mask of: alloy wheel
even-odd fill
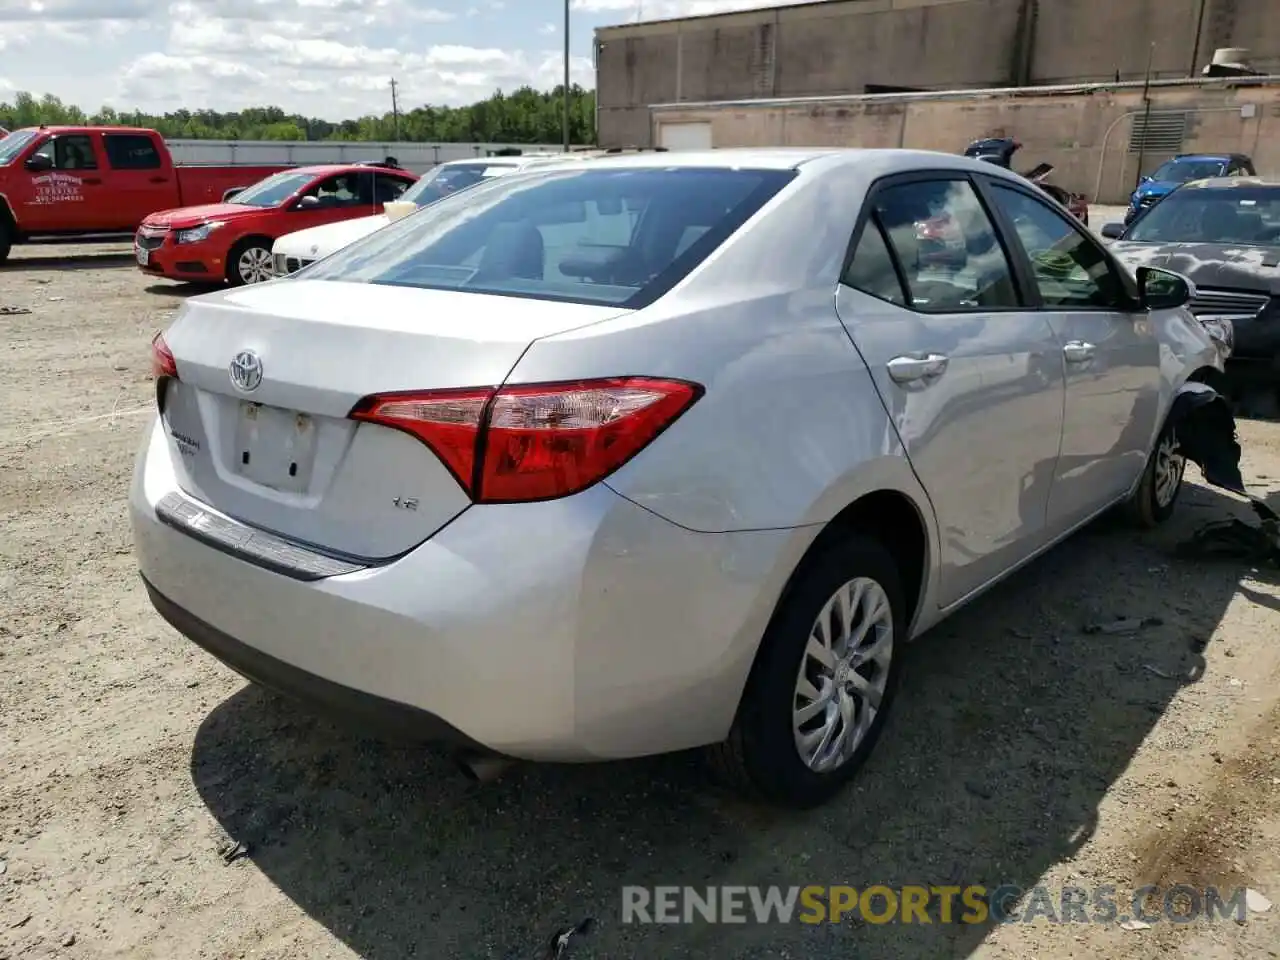
[[[893,613],[887,594],[877,581],[863,577],[846,582],[829,598],[813,624],[800,665],[793,696],[793,728],[796,747],[803,762],[815,773],[829,773],[849,761],[871,728],[885,695],[894,651]]]

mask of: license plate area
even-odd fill
[[[308,489],[315,460],[317,425],[311,417],[305,414],[241,400],[238,408],[232,467],[237,474],[255,483],[283,492],[299,493]]]
[[[149,256],[150,252],[147,248],[138,245],[135,249],[137,263],[141,266],[145,266],[149,265]]]

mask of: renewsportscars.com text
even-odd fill
[[[622,923],[841,923],[856,920],[868,923],[968,924],[1005,923],[1109,923],[1130,921],[1187,923],[1199,920],[1246,920],[1245,889],[1224,890],[1177,885],[1166,888],[1147,886],[1122,895],[1115,886],[1047,888],[1010,885],[929,886],[909,885],[896,888],[879,885],[866,887],[809,885],[788,887],[726,886],[697,888],[676,886],[622,888]]]

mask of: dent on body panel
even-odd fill
[[[1041,532],[1059,450],[1063,397],[1061,351],[1047,323],[1036,313],[981,313],[941,316],[918,314],[889,304],[855,290],[842,287],[838,304],[865,356],[886,359],[905,353],[939,353],[950,358],[945,374],[930,384],[885,386],[882,391],[894,424],[927,490],[939,520],[943,563],[965,566],[972,560],[1029,543]],[[993,477],[1003,480],[1005,489],[992,490]],[[1027,468],[996,469],[997,465],[1018,463]]]

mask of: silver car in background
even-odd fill
[[[706,746],[735,781],[774,802],[807,807],[833,795],[873,749],[895,695],[903,644],[1109,508],[1123,504],[1145,526],[1173,512],[1187,454],[1169,417],[1176,398],[1221,367],[1213,343],[1184,307],[1193,290],[1177,275],[1151,269],[1134,279],[1065,211],[1021,177],[975,160],[929,152],[786,149],[626,156],[484,182],[356,242],[291,280],[189,299],[153,346],[159,414],[145,439],[129,499],[138,561],[155,609],[180,632],[252,680],[391,733],[458,744],[473,772],[489,757],[585,762]],[[964,256],[932,260],[916,224],[943,215],[959,226]]]

